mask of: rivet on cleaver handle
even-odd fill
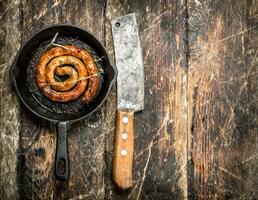
[[[134,112],[143,110],[144,102],[144,71],[142,53],[136,18],[136,14],[132,13],[112,20],[112,31],[114,43],[116,65],[118,69],[117,86],[117,104],[118,108],[117,117],[116,138],[113,165],[113,179],[117,186],[122,189],[128,189],[132,184],[133,151],[134,147],[134,125],[133,127]]]

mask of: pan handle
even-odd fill
[[[66,181],[68,179],[69,175],[69,171],[68,154],[67,138],[68,126],[68,122],[57,122],[56,127],[57,136],[56,147],[55,166],[54,173],[55,171],[55,176],[58,180],[62,181]]]

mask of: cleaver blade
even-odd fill
[[[114,43],[115,53],[115,57],[116,65],[118,69],[117,86],[117,103],[118,109],[125,109],[134,111],[138,111],[143,110],[144,106],[144,68],[143,63],[142,50],[138,31],[138,27],[136,19],[136,14],[132,13],[112,20],[112,31]]]

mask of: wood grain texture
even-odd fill
[[[134,112],[132,111],[124,111],[118,110],[117,113],[116,128],[115,139],[115,143],[113,161],[113,179],[116,185],[121,189],[129,189],[132,185],[132,173],[133,163],[134,141]],[[124,123],[123,119],[128,119],[128,121]],[[126,154],[122,154],[122,151],[126,152]]]
[[[191,188],[189,195],[189,199],[257,199],[258,195],[257,185],[258,187],[257,142],[257,112],[258,108],[257,99],[257,69],[258,11],[258,0],[234,2],[236,1],[189,1],[189,36],[190,50],[188,86],[189,98],[189,132],[192,138],[190,148],[190,159],[193,166],[188,168],[189,172],[192,176],[189,182]]]
[[[258,172],[257,157],[258,144],[257,135],[258,119],[257,88],[258,0],[245,0],[241,1],[227,0],[185,0],[181,1],[171,0],[144,0],[140,1],[130,0],[83,0],[79,1],[57,0],[23,0],[2,0],[0,4],[0,82],[0,106],[1,110],[0,127],[1,132],[0,145],[0,199],[46,199],[111,199],[247,199],[258,199]],[[135,114],[134,128],[135,140],[133,174],[133,187],[126,191],[119,191],[112,180],[112,160],[114,153],[116,118],[116,90],[114,86],[104,106],[88,119],[72,124],[68,135],[71,176],[69,182],[61,183],[55,180],[53,173],[56,134],[54,125],[37,118],[20,106],[11,87],[9,76],[10,65],[20,44],[20,40],[24,41],[30,34],[46,25],[58,23],[69,23],[81,26],[89,30],[104,43],[113,59],[114,55],[110,21],[117,17],[132,12],[137,12],[144,61],[145,83],[145,110]],[[19,162],[17,167],[17,149],[19,145]],[[19,174],[16,180],[16,168]],[[19,195],[17,191],[17,183],[19,187]],[[20,133],[20,142],[17,141]]]
[[[52,199],[56,195],[55,191],[54,170],[55,146],[56,138],[54,125],[35,117],[32,113],[27,110],[26,108],[22,107],[21,114],[21,122],[20,145],[20,152],[18,176],[20,189],[20,195],[22,199]],[[22,36],[21,34],[22,41],[26,40],[33,32],[41,28],[45,25],[53,24],[59,22],[60,18],[61,9],[57,7],[50,8],[56,3],[53,1],[31,1],[22,1],[20,10],[21,14],[21,28]]]
[[[144,111],[135,114],[135,126],[134,124],[135,142],[134,160],[133,171],[133,186],[131,190],[123,192],[119,191],[111,181],[112,167],[110,164],[112,160],[114,141],[114,130],[116,106],[115,91],[111,94],[110,99],[107,104],[107,113],[109,125],[107,126],[106,137],[106,176],[105,199],[181,199],[187,196],[186,168],[187,154],[186,132],[182,132],[180,125],[181,120],[187,130],[187,123],[180,112],[176,113],[178,104],[183,104],[186,96],[181,96],[181,82],[176,83],[176,79],[180,80],[184,73],[183,67],[185,63],[184,48],[185,40],[185,3],[177,1],[135,1],[131,0],[125,1],[120,1],[116,0],[107,2],[106,45],[109,51],[113,56],[113,48],[110,21],[115,18],[135,11],[138,15],[139,32],[143,49],[145,82],[145,100]],[[177,129],[175,123],[178,123]]]
[[[20,115],[20,107],[18,101],[14,92],[12,89],[10,76],[9,75],[9,71],[15,55],[20,45],[20,20],[19,7],[20,1],[18,0],[10,1],[12,0],[4,0],[0,2],[0,74],[0,199],[14,199],[18,197],[18,189],[16,180],[17,154],[19,139]]]
[[[102,122],[105,109],[103,106],[93,115],[88,119],[72,124],[68,132],[68,147],[70,162],[70,175],[69,182],[63,183],[56,181],[53,175],[53,168],[54,164],[56,135],[54,125],[35,118],[32,114],[23,109],[22,114],[21,147],[24,155],[20,160],[20,184],[22,197],[26,199],[102,199],[104,195],[104,182],[103,178],[104,156],[104,135],[102,131]],[[100,40],[103,39],[103,17],[104,1],[79,1],[75,3],[71,1],[39,1],[30,0],[22,2],[22,40],[26,39],[29,34],[41,28],[45,25],[60,23],[66,23],[78,25],[94,33]]]

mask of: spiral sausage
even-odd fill
[[[37,65],[37,83],[39,87],[50,100],[61,102],[68,102],[76,99],[84,93],[82,100],[86,103],[90,102],[95,96],[99,87],[100,83],[100,79],[97,75],[98,69],[92,57],[87,51],[74,46],[67,46],[61,47],[56,47],[49,50],[42,55]],[[70,77],[63,82],[55,80],[55,75],[60,76],[68,75]]]

